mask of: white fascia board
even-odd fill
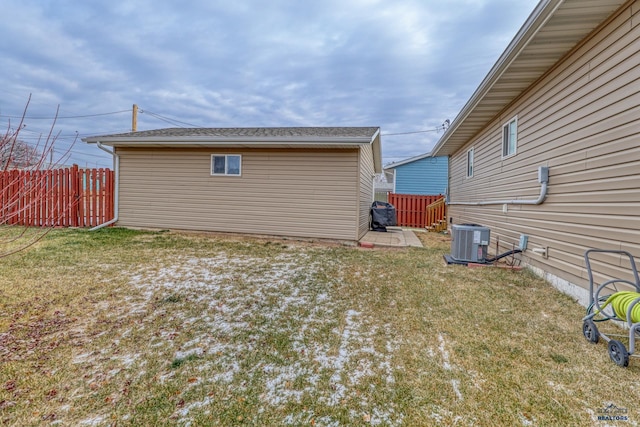
[[[383,173],[382,160],[382,145],[379,127],[372,137],[370,143],[372,147],[374,166],[374,173]]]

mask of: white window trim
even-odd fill
[[[211,176],[223,176],[238,177],[242,176],[242,155],[238,154],[211,154],[210,168],[210,172]],[[232,174],[228,173],[228,162],[227,158],[231,156],[239,158],[239,174]],[[225,157],[225,173],[214,173],[214,157]]]
[[[501,129],[501,159],[506,159],[514,156],[517,154],[518,142],[518,116],[516,115],[505,123],[503,125]],[[508,141],[506,141],[504,137],[505,133],[505,128],[507,128],[507,131],[510,132],[509,126],[510,127],[511,123],[515,123],[516,131],[516,141],[513,153],[505,154],[505,148],[508,147]]]
[[[474,151],[474,147],[471,147],[466,153],[466,173],[465,171],[466,178],[471,178],[474,176],[475,166]],[[471,153],[471,162],[469,162],[470,157],[469,156]],[[471,174],[469,174],[469,173],[470,168],[471,170]],[[469,166],[471,165],[471,169]]]

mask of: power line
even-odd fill
[[[407,135],[424,133],[433,132],[437,132],[441,129],[432,129],[428,130],[414,131],[409,132],[391,133],[382,133],[381,136],[390,136]]]
[[[103,158],[107,157],[106,153],[96,151],[96,153],[87,152],[79,150],[75,144],[68,145],[67,147],[61,147],[58,145],[51,145],[45,146],[22,140],[20,140],[29,146],[33,148],[48,151],[52,151],[58,154],[74,154],[96,158]]]
[[[449,128],[450,124],[450,119],[446,119],[443,124],[432,129],[423,130],[417,131],[406,132],[394,133],[382,133],[381,136],[390,136],[407,135],[423,133],[434,132],[446,131]]]
[[[19,119],[42,120],[71,119],[89,118],[126,113],[132,112],[128,110],[122,110],[110,112],[83,115],[42,117],[38,116],[17,116],[0,114],[0,118]],[[175,126],[182,127],[201,127],[192,123],[186,122],[169,117],[147,110],[140,109],[139,112],[153,117],[157,119]],[[442,125],[435,128],[415,131],[391,133],[382,133],[381,136],[398,136],[419,134],[426,133],[445,131],[449,125],[448,120]],[[58,135],[59,138],[74,138],[81,134],[75,133],[73,134]],[[21,129],[21,132],[30,132],[39,134],[43,133],[27,129]],[[95,132],[91,134],[101,133],[102,134],[118,132]]]
[[[180,127],[185,127],[181,125],[186,125],[190,127],[200,127],[200,126],[186,122],[185,122],[167,117],[147,110],[144,110],[140,109],[139,111],[140,113],[147,114],[160,120]]]
[[[119,114],[124,113],[130,113],[130,110],[122,110],[118,111],[85,115],[65,116],[52,116],[48,117],[28,116],[18,116],[6,115],[0,114],[0,117],[18,119],[43,120],[70,119],[85,118],[97,117],[102,116]]]
[[[71,137],[63,138],[52,136],[51,138],[47,138],[41,134],[35,131],[29,131],[37,135],[29,136],[18,135],[17,140],[21,141],[33,148],[48,151],[53,151],[56,155],[73,156],[79,156],[91,158],[99,160],[103,160],[108,156],[104,152],[97,150],[92,153],[90,147],[80,143],[80,135],[73,134]],[[89,151],[84,151],[79,147],[86,147]]]
[[[426,130],[414,131],[409,132],[391,133],[382,133],[381,136],[391,136],[408,135],[425,133],[434,132],[440,132],[441,130],[445,130],[445,128],[443,127],[438,127],[438,128]]]
[[[122,133],[130,131],[130,129],[118,129],[120,130],[108,131],[103,131],[88,133],[73,133],[61,134],[57,136],[57,140],[64,139],[70,139],[78,137],[79,139],[85,136],[89,136],[101,134],[111,134]],[[45,131],[38,131],[26,128],[20,128],[18,139],[37,139],[49,133],[49,130]],[[33,134],[33,136],[23,135],[25,132]]]

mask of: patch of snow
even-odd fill
[[[460,381],[456,379],[453,379],[451,380],[453,389],[459,401],[463,401],[463,397],[459,389],[459,387]]]
[[[518,414],[518,415],[523,426],[529,426],[534,424],[531,420],[527,419],[523,414]]]
[[[184,418],[188,415],[190,411],[196,408],[200,408],[208,405],[212,403],[213,399],[210,397],[206,397],[203,401],[194,402],[182,408],[178,411],[178,414]],[[184,422],[186,421],[182,420],[180,421]]]
[[[89,358],[93,356],[93,353],[91,352],[87,352],[89,353],[85,353],[78,355],[75,356],[72,361],[73,364],[78,364],[83,363],[89,360]]]
[[[354,317],[355,317],[361,314],[353,310],[349,310],[346,314],[345,321],[346,324],[341,336],[340,345],[337,357],[333,358],[331,367],[335,373],[331,376],[330,380],[335,391],[329,399],[329,405],[334,406],[338,404],[345,397],[346,388],[341,382],[341,378],[344,373],[346,364],[349,360],[351,354],[348,348],[352,336],[356,334],[354,330]],[[358,374],[355,372],[351,372],[351,375]]]
[[[166,380],[171,378],[175,376],[175,374],[174,372],[170,372],[166,374],[164,374],[158,377],[158,382],[161,384],[165,383]]]
[[[123,366],[127,368],[131,366],[140,358],[140,354],[135,354],[131,355],[120,355],[112,356],[111,359],[114,360],[119,360],[122,364]]]
[[[85,419],[80,421],[79,424],[81,425],[90,426],[94,426],[103,425],[106,419],[104,415],[99,415],[94,417]]]
[[[232,383],[235,376],[237,374],[241,371],[240,366],[236,360],[225,363],[225,367],[226,371],[223,373],[214,375],[214,379],[216,382],[220,382],[229,384]]]
[[[269,407],[301,402],[306,394],[326,405],[340,406],[346,398],[361,405],[351,416],[360,421],[365,413],[373,425],[399,425],[404,417],[392,407],[378,405],[355,391],[368,382],[375,389],[381,378],[384,386],[394,385],[393,353],[399,348],[389,325],[380,329],[377,321],[354,309],[344,312],[343,328],[335,331],[337,348],[328,343],[309,342],[309,334],[333,322],[341,311],[328,290],[318,292],[318,274],[325,266],[312,260],[304,247],[272,258],[232,256],[222,252],[213,257],[201,258],[184,256],[175,258],[160,268],[149,266],[129,274],[129,283],[140,290],[147,301],[139,306],[148,310],[149,302],[173,296],[180,297],[179,301],[202,304],[202,314],[175,318],[175,310],[161,308],[145,317],[144,322],[153,324],[156,319],[171,315],[196,334],[187,342],[181,344],[179,339],[185,332],[160,330],[148,347],[149,351],[173,348],[175,358],[185,358],[193,354],[204,356],[202,364],[207,366],[201,378],[202,383],[213,382],[232,385],[242,370],[241,361],[258,346],[265,334],[285,334],[288,338],[288,349],[299,355],[298,360],[271,363],[255,367],[265,387],[260,400]],[[329,417],[315,418],[307,411],[287,416],[282,422],[294,425],[307,424],[314,418],[316,425],[339,426],[339,422]],[[188,412],[211,402],[206,399],[181,408],[182,423],[189,423]],[[157,378],[162,383],[173,377],[174,373],[170,372]],[[319,383],[329,378],[331,390],[325,390]],[[337,280],[323,284],[324,288],[341,285]],[[282,360],[283,355],[274,350],[274,360]],[[293,313],[296,317],[294,327],[289,320]]]
[[[446,344],[443,336],[440,333],[438,336],[439,343],[440,341],[439,349],[443,359],[443,366],[445,370],[450,371],[453,369],[450,363],[449,354],[446,348]],[[462,401],[463,397],[459,389],[460,380],[455,379],[451,380],[453,390],[458,400]]]
[[[445,370],[451,370],[451,366],[449,362],[449,354],[445,346],[445,341],[442,335],[440,333],[438,336],[439,343],[440,341],[439,349],[443,359],[443,366]]]
[[[317,383],[319,377],[310,373],[309,369],[302,367],[299,362],[287,367],[277,367],[273,365],[267,365],[263,367],[263,372],[267,374],[275,374],[275,376],[266,380],[266,391],[263,398],[271,405],[276,406],[290,402],[300,403],[305,393],[312,393]],[[308,384],[304,389],[294,389],[294,383],[301,378]]]
[[[373,413],[371,414],[369,423],[372,425],[389,425],[402,424],[403,416],[396,414],[393,408],[386,408],[383,412],[378,408],[374,408]]]
[[[195,347],[197,348],[193,348],[183,351],[176,351],[174,357],[176,359],[185,359],[190,356],[194,355],[198,357],[200,357],[204,354],[204,350],[199,347]]]

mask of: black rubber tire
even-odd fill
[[[592,319],[588,319],[583,322],[583,334],[588,341],[595,344],[599,343],[599,333],[597,328],[594,323]]]
[[[627,367],[629,363],[629,355],[624,345],[619,341],[615,340],[611,340],[608,344],[609,355],[612,361],[621,367]]]

